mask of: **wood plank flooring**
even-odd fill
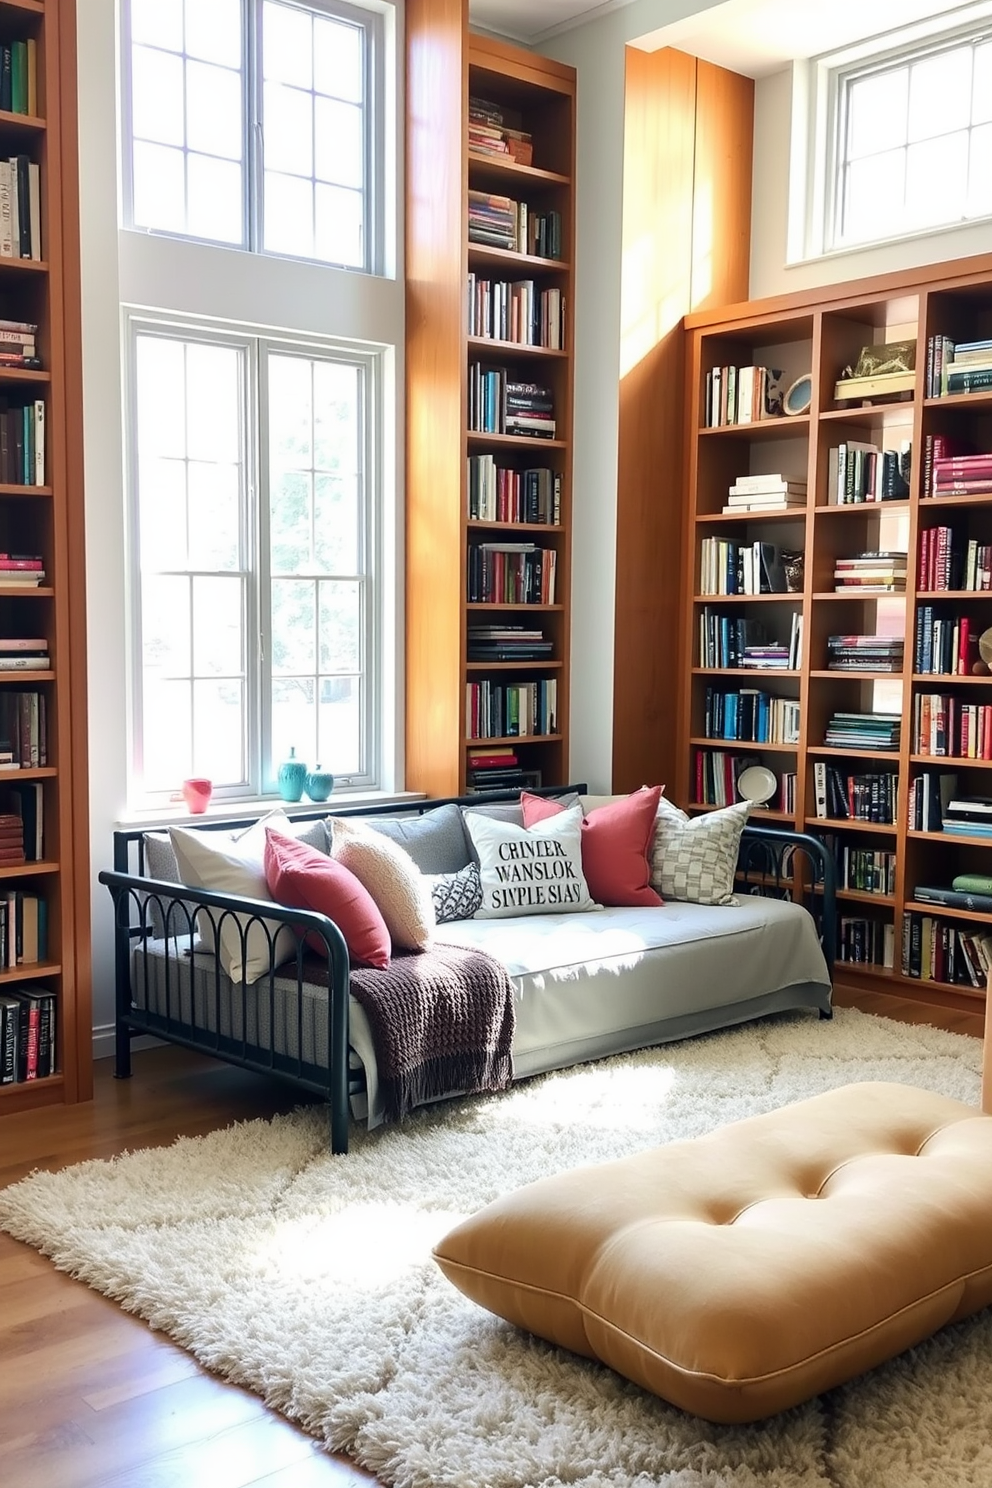
[[[248,1392],[224,1383],[200,1368],[185,1352],[110,1301],[60,1273],[36,1252],[0,1233],[0,1437],[5,1481],[19,1488],[351,1488],[376,1481],[344,1458],[332,1457]],[[134,1054],[135,1078],[121,1082],[112,1079],[110,1060],[98,1062],[94,1101],[80,1106],[47,1108],[0,1118],[0,1187],[38,1168],[50,1169],[213,1130],[235,1121],[292,1109],[299,1097],[278,1083],[175,1048],[160,1048]],[[906,1021],[923,1022],[982,1037],[982,1017],[837,987],[835,1001]]]

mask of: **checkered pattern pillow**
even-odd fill
[[[652,849],[651,885],[664,899],[710,905],[731,905],[737,903],[733,891],[741,834],[750,810],[750,802],[742,802],[691,818],[662,796],[659,803]]]

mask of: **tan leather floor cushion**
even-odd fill
[[[444,1274],[471,1299],[525,1330],[605,1364],[679,1407],[715,1421],[740,1422],[768,1416],[870,1368],[992,1301],[992,1118],[953,1100],[897,1084],[871,1083],[851,1086],[681,1142],[606,1164],[566,1172],[510,1193],[458,1225],[433,1252]]]

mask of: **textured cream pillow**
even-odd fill
[[[733,892],[741,836],[750,808],[750,802],[741,802],[691,818],[662,796],[659,803],[651,855],[652,869],[650,883],[664,899],[710,905],[728,905],[736,903]]]
[[[355,820],[335,817],[326,819],[332,831],[331,855],[355,875],[374,899],[388,928],[394,949],[424,950],[430,942],[436,924],[429,878],[420,871],[408,852],[388,837]]]
[[[473,917],[480,919],[537,914],[563,913],[601,908],[591,897],[583,871],[581,833],[582,807],[577,803],[556,815],[548,817],[528,828],[488,817],[467,808],[464,818],[479,858],[483,902]]]

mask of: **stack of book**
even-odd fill
[[[935,456],[932,461],[932,488],[930,494],[937,496],[945,496],[992,493],[992,451],[979,454]]]
[[[992,838],[992,798],[978,796],[960,797],[951,798],[942,812],[942,830],[950,835],[988,838]]]
[[[539,629],[531,629],[521,625],[468,626],[468,661],[524,662],[551,658],[554,643]]]
[[[856,591],[863,594],[897,592],[904,592],[906,587],[907,567],[907,555],[906,551],[877,550],[864,552],[849,557],[836,559],[834,571],[835,592],[842,593]]]
[[[904,638],[899,636],[854,634],[828,636],[828,669],[841,671],[897,673],[903,668]]]
[[[0,553],[0,586],[36,587],[43,583],[46,576],[41,555],[10,553]]]
[[[0,319],[0,366],[22,367],[35,370],[40,369],[41,363],[37,353],[36,340],[37,324],[5,319]]]
[[[992,879],[976,876],[985,886],[984,891],[974,891],[952,887],[917,885],[913,888],[912,899],[925,903],[932,903],[956,909],[968,909],[983,913],[992,913]]]
[[[992,389],[992,339],[984,339],[968,342],[949,343],[946,337],[935,338],[935,356],[939,363],[937,374],[939,382],[932,395],[938,396]]]
[[[837,711],[831,716],[826,729],[825,743],[828,747],[889,751],[898,751],[901,716],[894,713]]]
[[[469,100],[468,119],[468,144],[470,152],[495,156],[506,156],[524,165],[531,165],[533,157],[532,135],[510,122],[510,117],[500,105],[472,95]]]
[[[19,866],[25,863],[24,827],[21,815],[12,812],[8,813],[0,813],[0,866],[5,867]]]
[[[48,670],[50,666],[47,640],[44,638],[0,637],[0,672],[18,670]]]
[[[468,211],[468,242],[513,251],[518,249],[518,204],[509,197],[470,189]]]
[[[538,384],[528,382],[506,381],[504,393],[504,432],[508,434],[554,439],[556,432],[553,397],[550,390]]]
[[[512,746],[493,745],[469,750],[467,778],[469,786],[475,790],[498,790],[515,788],[522,773],[519,758]]]
[[[759,475],[738,475],[728,491],[728,502],[723,508],[724,514],[741,514],[753,511],[775,511],[805,507],[807,492],[807,481],[791,479],[780,473]]]

